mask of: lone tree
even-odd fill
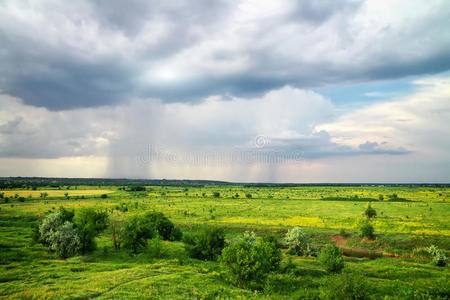
[[[366,209],[364,213],[368,219],[370,219],[376,216],[377,214],[375,209],[373,208],[372,207],[370,202],[369,202]]]

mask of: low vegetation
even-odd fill
[[[446,187],[366,187],[322,186],[294,187],[209,185],[195,186],[147,186],[138,182],[129,185],[111,186],[71,186],[67,185],[23,187],[0,191],[0,220],[0,298],[97,298],[105,299],[132,298],[175,299],[258,298],[276,299],[448,299],[450,275],[448,261],[450,246],[449,211],[450,190]]]

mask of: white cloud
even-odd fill
[[[325,130],[331,134],[335,142],[355,147],[367,141],[377,142],[379,144],[387,143],[392,146],[399,147],[404,147],[412,151],[434,155],[438,154],[440,158],[447,159],[450,148],[450,142],[448,138],[450,131],[448,124],[450,120],[450,78],[433,77],[415,82],[420,88],[412,94],[404,96],[396,100],[373,104],[363,108],[343,114],[333,122],[317,126],[317,130]]]

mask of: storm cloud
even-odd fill
[[[450,69],[450,33],[447,29],[450,25],[450,5],[448,1],[398,1],[394,3],[375,1],[251,1],[104,1],[1,1],[0,6],[0,88],[2,92],[22,99],[27,104],[57,110],[108,105],[122,103],[134,98],[157,99],[163,102],[198,102],[207,96],[220,95],[249,98],[262,96],[266,92],[288,85],[298,88],[307,89],[333,84],[351,83],[441,72]]]

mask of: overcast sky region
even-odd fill
[[[450,0],[278,0],[188,1],[100,0],[80,1],[30,0],[26,1],[0,0],[0,176],[91,177],[129,178],[205,179],[241,182],[353,182],[450,183]]]

